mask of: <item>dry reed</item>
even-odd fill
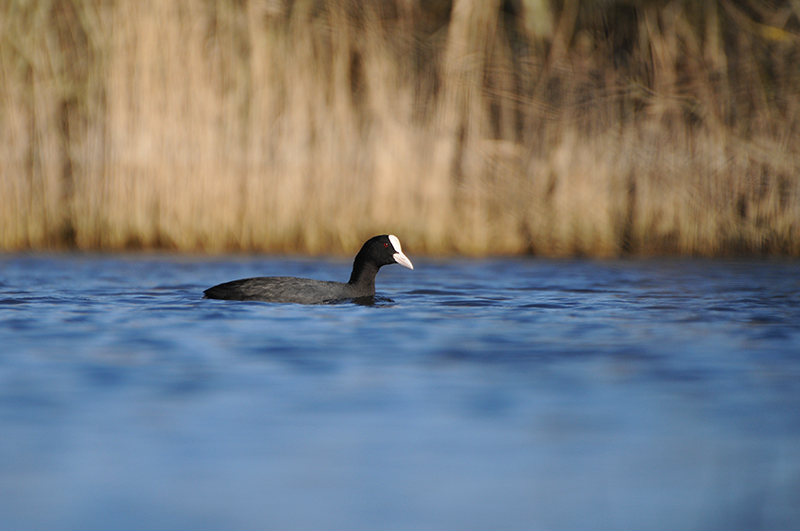
[[[60,248],[94,249],[159,248],[214,252],[231,250],[351,252],[372,233],[395,232],[414,253],[582,255],[665,254],[713,255],[762,254],[800,255],[800,69],[800,16],[796,2],[777,1],[767,4],[730,0],[616,1],[462,0],[364,2],[356,0],[21,1],[5,0],[0,6],[0,250]]]

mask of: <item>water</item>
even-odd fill
[[[415,271],[389,266],[379,273],[376,305],[300,306],[201,300],[201,289],[226,280],[250,276],[284,274],[338,280],[350,275],[347,261],[233,257],[61,255],[0,255],[0,528],[4,530],[189,530],[473,530],[794,530],[800,527],[800,262],[656,260],[649,261],[425,260],[410,253]]]

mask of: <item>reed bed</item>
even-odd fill
[[[0,250],[49,249],[109,250],[162,248],[185,251],[353,252],[368,235],[392,231],[415,253],[579,255],[800,255],[800,6],[792,1],[709,0],[635,1],[457,0],[368,2],[356,0],[108,0],[38,1],[6,0],[0,4]]]

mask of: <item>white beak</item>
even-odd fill
[[[399,240],[396,236],[392,235],[388,235],[390,241],[394,248],[395,252],[393,255],[394,260],[399,264],[412,270],[414,269],[413,265],[409,259],[403,254]]]
[[[409,259],[402,253],[394,253],[393,257],[397,263],[406,267],[413,270],[414,269],[413,265]]]

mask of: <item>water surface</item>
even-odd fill
[[[349,278],[348,261],[240,257],[206,258],[159,255],[0,255],[0,529],[119,529],[544,530],[795,530],[800,524],[800,263],[784,261],[557,261],[520,259],[427,261],[408,253],[417,268],[384,267],[378,277],[379,298],[373,306],[346,304],[312,306],[201,300],[202,289],[223,281],[258,275],[291,275],[338,281]]]

